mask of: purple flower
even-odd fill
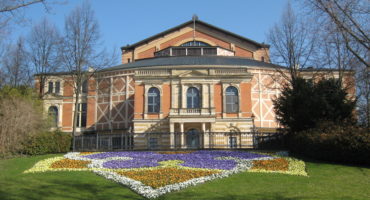
[[[183,166],[196,168],[217,169],[230,170],[234,168],[237,164],[235,160],[221,160],[215,159],[221,157],[231,157],[241,159],[252,159],[264,157],[268,157],[269,156],[243,151],[220,151],[202,150],[184,154],[161,154],[154,152],[143,151],[143,152],[136,151],[120,152],[107,152],[96,154],[83,156],[92,159],[103,159],[113,157],[129,157],[133,160],[113,160],[104,162],[103,166],[107,168],[113,169],[122,168],[133,168],[154,167],[159,165],[158,162],[172,160],[181,160],[185,162],[179,165]]]

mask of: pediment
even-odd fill
[[[208,75],[207,71],[203,70],[190,70],[188,71],[187,71],[178,75],[178,77],[198,77],[202,76],[200,77],[208,76]]]

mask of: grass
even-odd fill
[[[194,187],[190,187],[180,191],[167,194],[157,199],[199,199],[228,200],[240,199],[247,200],[295,200],[326,199],[361,200],[370,199],[370,168],[312,162],[306,161],[308,173],[310,177],[305,177],[277,174],[249,173],[244,173],[236,174],[228,178],[215,180]],[[139,199],[145,199],[123,186],[96,175],[91,172],[49,172],[29,174],[22,174],[23,171],[30,168],[38,161],[56,155],[46,155],[42,156],[28,157],[0,160],[0,200],[20,200],[18,199],[36,200],[53,199],[51,200],[66,199],[91,200],[100,199],[104,200]]]

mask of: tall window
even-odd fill
[[[84,94],[88,93],[88,81],[86,80],[82,82],[82,93]]]
[[[60,82],[58,81],[56,82],[55,83],[55,93],[58,94],[60,93]]]
[[[160,109],[160,93],[158,89],[154,87],[153,87],[149,89],[148,94],[148,112],[151,113],[159,113]]]
[[[53,93],[53,82],[49,81],[51,82],[48,82],[48,93]]]
[[[231,86],[226,89],[226,112],[229,113],[234,113],[238,112],[239,108],[238,90],[235,87]]]
[[[77,127],[86,127],[87,115],[87,104],[85,103],[79,103],[78,106],[77,123]]]
[[[199,91],[198,89],[194,87],[190,87],[189,89],[188,87],[187,94],[187,108],[200,108],[200,96]]]
[[[50,120],[51,118],[52,125],[53,127],[57,127],[58,125],[58,108],[55,106],[51,106],[50,108],[49,106],[48,113]]]
[[[179,46],[210,46],[210,45],[204,42],[198,41],[191,41],[184,43],[181,45]]]

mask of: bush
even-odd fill
[[[29,135],[33,135],[46,129],[45,124],[42,119],[43,119],[41,101],[38,100],[36,96],[32,91],[32,88],[28,87],[17,87],[15,88],[7,86],[0,88],[0,158],[6,157],[10,157],[16,154],[23,149],[21,145]]]
[[[317,128],[315,128],[291,134],[289,138],[289,146],[292,151],[313,158],[321,160],[345,163],[364,164],[370,164],[370,134],[367,129],[354,126],[344,126],[336,125],[331,122],[321,123]]]
[[[23,153],[30,155],[37,155],[51,153],[62,153],[70,151],[71,147],[71,142],[72,138],[70,134],[64,133],[58,130],[57,131],[51,132],[45,132],[30,136],[27,138],[23,145]]]

